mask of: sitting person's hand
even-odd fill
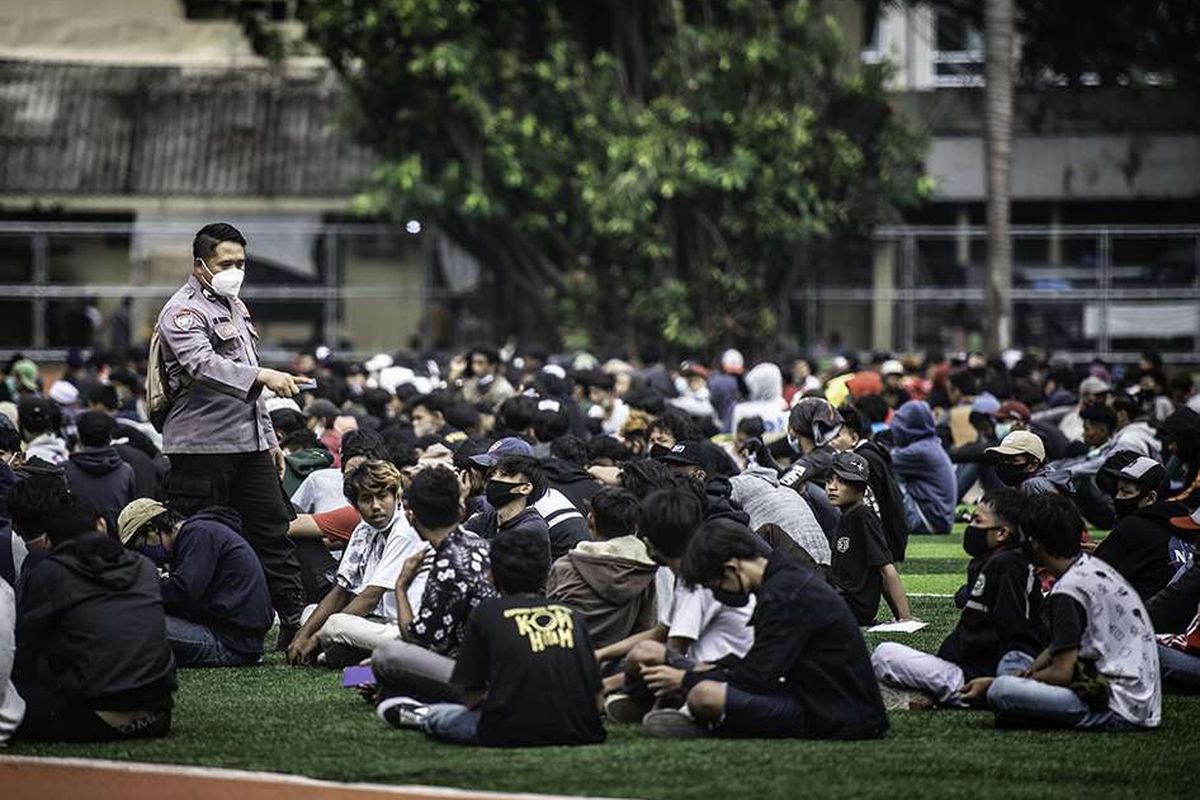
[[[642,677],[647,687],[659,695],[682,688],[682,683],[686,673],[682,670],[665,665],[642,666]]]
[[[287,660],[290,665],[302,665],[310,663],[318,650],[319,644],[315,637],[303,637],[298,634],[293,639],[287,650]]]
[[[981,705],[985,704],[987,692],[995,679],[991,677],[980,677],[967,682],[967,684],[959,690],[960,699],[965,703],[977,705]]]

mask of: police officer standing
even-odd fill
[[[285,398],[298,394],[297,377],[259,366],[256,347],[257,334],[244,303],[238,296],[246,269],[245,239],[235,226],[214,222],[201,229],[194,238],[192,277],[164,306],[156,322],[166,386],[173,402],[163,424],[164,449],[172,465],[167,497],[173,509],[188,515],[208,505],[230,505],[242,516],[243,535],[260,558],[281,625],[279,647],[285,648],[297,628],[305,601],[300,568],[286,531],[295,514],[279,480],[284,459],[261,394],[264,387]]]

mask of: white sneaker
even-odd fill
[[[377,716],[383,721],[394,728],[423,730],[425,721],[428,715],[428,706],[411,698],[402,696],[388,698],[379,703],[376,710]]]

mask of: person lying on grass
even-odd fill
[[[682,487],[651,492],[640,504],[638,515],[638,535],[646,544],[651,559],[661,565],[655,579],[658,622],[654,627],[599,650],[596,655],[601,663],[617,660],[619,671],[606,681],[606,688],[615,691],[606,701],[605,711],[611,722],[638,723],[654,705],[679,707],[684,701],[680,691],[660,692],[658,699],[642,677],[647,669],[666,664],[684,671],[699,662],[716,660],[727,655],[743,656],[752,645],[754,634],[750,626],[752,604],[734,608],[722,603],[707,589],[687,586],[678,575],[688,543],[703,521],[704,506],[699,494]]]
[[[817,572],[778,551],[764,556],[761,543],[744,525],[720,520],[707,523],[692,538],[682,562],[682,579],[686,584],[708,588],[718,600],[732,607],[747,606],[752,595],[758,599],[753,616],[754,643],[743,659],[730,655],[714,663],[696,663],[684,670],[666,664],[644,670],[645,683],[659,692],[679,688],[686,692],[686,708],[652,710],[642,724],[649,735],[664,738],[689,738],[706,735],[767,738],[866,739],[884,737],[889,725],[862,635],[849,608]]]
[[[1161,721],[1161,687],[1158,652],[1149,616],[1136,592],[1116,570],[1102,560],[1082,552],[1078,533],[1081,518],[1071,501],[1055,494],[1031,498],[1022,513],[1021,530],[1026,539],[1025,549],[1033,562],[1046,568],[1057,580],[1047,599],[1050,644],[1021,676],[980,677],[966,683],[961,698],[968,702],[986,701],[996,714],[998,724],[1006,726],[1053,726],[1105,731],[1124,731],[1157,727]]]
[[[490,542],[490,577],[502,596],[484,601],[469,615],[466,634],[450,680],[462,688],[466,703],[427,705],[408,697],[392,697],[378,704],[377,713],[388,725],[421,730],[436,740],[458,744],[509,747],[598,744],[606,739],[600,715],[601,682],[593,648],[582,616],[565,605],[550,602],[540,593],[548,574],[544,538],[538,531],[518,528],[500,533]]]
[[[861,626],[873,624],[881,597],[885,596],[897,621],[912,620],[906,594],[896,569],[878,516],[865,502],[870,476],[869,464],[863,456],[852,452],[841,452],[834,456],[826,486],[829,501],[842,512],[833,542],[830,578]]]
[[[408,524],[398,499],[401,475],[392,463],[369,459],[355,467],[345,477],[344,492],[347,499],[357,507],[362,519],[347,545],[336,574],[335,584],[318,605],[306,609],[302,625],[288,648],[287,655],[290,664],[308,664],[323,650],[324,662],[330,666],[344,666],[357,663],[368,656],[376,646],[399,636],[398,613],[393,592],[404,564],[411,556],[428,551],[428,546]],[[419,606],[427,575],[424,571],[409,586],[408,597],[413,607]]]
[[[934,656],[894,642],[881,643],[872,654],[872,663],[889,706],[915,708],[924,707],[932,702],[957,708],[964,705],[958,693],[968,680],[983,676],[1017,674],[1026,669],[1045,645],[1045,634],[1039,613],[1043,598],[1028,558],[1024,555],[1019,532],[1020,516],[1027,497],[1015,489],[1003,489],[986,495],[976,508],[962,540],[964,549],[970,557],[966,582],[955,595],[955,604],[961,611],[960,620]],[[920,692],[914,698],[891,690],[891,686]]]

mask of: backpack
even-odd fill
[[[167,371],[159,330],[156,325],[150,339],[147,376],[145,390],[146,413],[155,430],[162,434],[165,422],[177,398],[170,393]],[[183,373],[181,391],[190,385],[192,379]]]

